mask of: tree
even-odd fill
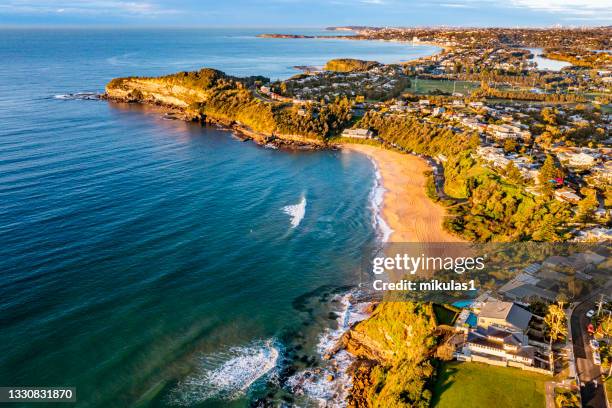
[[[541,187],[543,193],[549,195],[553,192],[551,180],[559,176],[559,170],[556,165],[554,159],[551,155],[547,155],[547,156],[539,172],[539,180]]]
[[[577,221],[582,222],[587,222],[593,218],[594,214],[598,207],[599,203],[597,199],[597,195],[595,190],[590,188],[582,188],[581,193],[586,196],[578,204],[578,210],[576,215]]]
[[[515,140],[511,138],[507,138],[504,142],[503,148],[506,153],[513,153],[515,152],[517,148],[517,144]]]
[[[550,342],[550,344],[557,341],[567,335],[566,316],[565,312],[561,306],[557,304],[553,304],[548,307],[548,312],[544,319],[544,322],[546,326]]]
[[[553,109],[548,107],[542,109],[541,113],[543,121],[551,125],[555,125],[557,122],[557,118],[555,113]]]
[[[513,182],[518,184],[523,182],[523,178],[521,173],[513,161],[509,161],[509,162],[505,168],[505,174],[508,179]]]
[[[573,392],[569,391],[563,391],[556,394],[555,403],[556,407],[561,408],[580,408],[580,403],[577,394]]]
[[[549,306],[547,315],[544,318],[544,323],[549,337],[550,353],[550,360],[551,370],[554,370],[554,359],[552,347],[552,344],[567,335],[566,315],[561,305],[553,304]]]
[[[436,351],[436,357],[444,361],[449,361],[453,359],[454,355],[455,349],[452,345],[447,342],[445,342],[445,343],[439,346]]]
[[[557,221],[556,221],[554,216],[550,214],[546,214],[538,228],[533,232],[532,237],[533,240],[543,242],[557,241],[558,239],[556,232]]]

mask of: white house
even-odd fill
[[[367,129],[345,129],[340,136],[345,137],[364,139],[369,139],[373,137],[373,133],[371,130]]]
[[[467,338],[462,352],[467,355],[477,355],[495,361],[516,362],[529,366],[533,365],[535,353],[534,347],[528,344],[529,339],[526,333],[533,314],[512,302],[504,302],[495,300],[485,302],[480,309],[477,320],[477,327],[467,333]]]

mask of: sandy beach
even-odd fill
[[[429,168],[426,162],[415,156],[400,153],[369,145],[351,144],[344,144],[342,149],[358,152],[365,154],[374,160],[380,172],[385,191],[383,201],[382,217],[393,231],[389,238],[389,242],[462,242],[461,239],[444,230],[442,225],[446,210],[440,205],[428,198],[425,191],[426,179],[423,173]]]

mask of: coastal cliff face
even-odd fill
[[[346,101],[337,101],[318,106],[301,106],[285,101],[276,101],[260,95],[257,89],[269,79],[262,77],[237,78],[229,76],[220,71],[206,68],[196,72],[185,72],[159,77],[130,77],[114,79],[107,84],[105,97],[111,101],[160,105],[179,113],[180,118],[187,120],[218,124],[231,128],[250,138],[262,143],[274,143],[302,147],[327,145],[328,140],[341,132],[351,118],[350,104]]]
[[[133,78],[122,78],[108,84],[105,89],[107,97],[116,100],[123,100],[131,102],[135,102],[159,104],[183,109],[188,107],[191,103],[201,102],[205,100],[207,96],[205,91],[200,89],[190,88],[184,86],[169,84],[162,80],[154,78],[149,79]]]
[[[343,347],[357,359],[350,369],[353,385],[348,402],[350,407],[427,407],[432,393],[425,387],[436,371],[429,361],[437,346],[436,323],[431,304],[407,302],[383,302],[377,306],[371,317],[355,325],[342,339]]]
[[[352,72],[367,71],[378,66],[381,66],[381,64],[375,61],[369,61],[354,59],[344,58],[346,59],[333,59],[327,62],[324,69],[328,71],[345,72]]]
[[[196,72],[182,73],[160,77],[130,77],[113,79],[105,86],[105,95],[107,99],[115,101],[159,105],[179,110],[183,113],[185,119],[192,120],[198,120],[204,118],[199,105],[205,103],[212,95],[217,86],[224,85],[226,81],[231,83],[231,79],[226,77],[222,72],[211,69],[203,69]]]

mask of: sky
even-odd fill
[[[553,25],[576,26],[612,25],[612,0],[326,0],[117,0],[0,0],[0,26],[123,26],[264,27],[321,27],[337,25],[406,26],[499,26],[512,27],[539,26],[548,27]]]

